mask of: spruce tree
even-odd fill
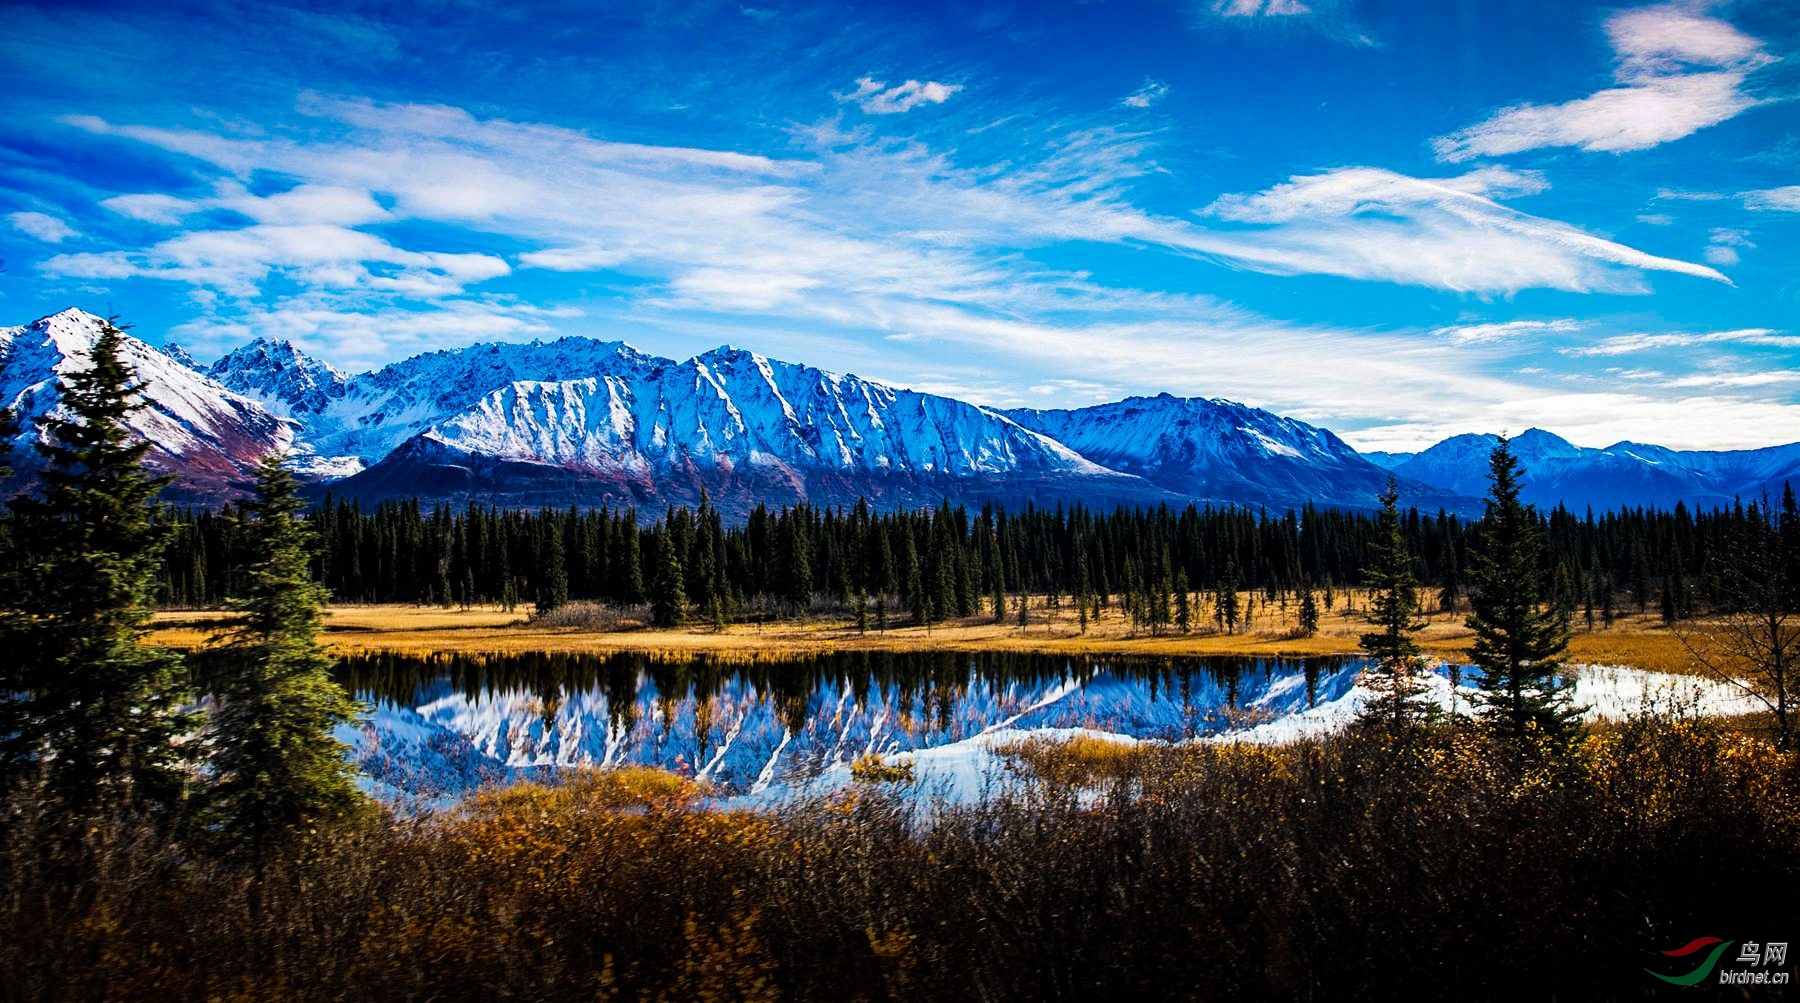
[[[1537,513],[1520,499],[1522,470],[1507,438],[1502,437],[1490,456],[1490,488],[1473,567],[1472,613],[1465,622],[1476,634],[1470,660],[1481,670],[1479,701],[1484,718],[1497,730],[1520,741],[1533,731],[1554,735],[1567,733],[1578,712],[1570,706],[1570,693],[1558,677],[1568,639],[1568,613],[1546,602],[1542,528]]]
[[[673,536],[665,536],[657,549],[659,554],[658,570],[652,584],[650,600],[652,625],[659,628],[670,628],[680,626],[686,619],[687,598],[684,590],[682,570],[676,554],[676,548]]]
[[[212,770],[205,815],[209,832],[229,848],[248,853],[260,863],[267,850],[330,818],[343,815],[361,801],[343,745],[333,735],[334,729],[355,719],[362,709],[332,677],[333,661],[318,642],[327,591],[314,581],[309,566],[313,532],[299,517],[303,506],[282,456],[269,453],[257,465],[254,497],[245,503],[245,592],[228,604],[237,615],[209,685],[215,704],[205,744]]]
[[[1189,592],[1189,585],[1185,570],[1177,570],[1174,582],[1175,622],[1180,632],[1185,635],[1192,632],[1192,613]]]
[[[1237,593],[1238,581],[1235,562],[1228,558],[1218,591],[1216,618],[1228,633],[1235,633],[1240,619],[1240,601]]]
[[[809,534],[804,523],[803,510],[797,508],[788,512],[780,521],[778,563],[781,596],[792,612],[804,612],[811,602],[813,591],[813,578]]]
[[[9,789],[30,775],[40,776],[48,793],[78,816],[106,806],[175,807],[185,795],[192,744],[177,741],[197,725],[178,654],[144,644],[165,536],[157,525],[158,495],[168,479],[151,476],[142,465],[150,444],[129,432],[127,420],[144,406],[123,355],[125,335],[110,321],[103,323],[91,349],[88,366],[63,377],[60,408],[41,421],[39,493],[10,503],[19,523],[31,536],[31,559],[17,574],[0,621],[0,690],[9,696],[0,702],[0,783]]]
[[[565,605],[569,600],[569,581],[566,563],[566,551],[562,531],[552,523],[545,534],[545,544],[539,572],[541,577],[537,595],[536,614],[542,615]]]
[[[1317,600],[1311,585],[1303,586],[1301,601],[1298,612],[1298,627],[1301,635],[1309,637],[1315,635],[1318,631],[1320,614]]]
[[[1398,732],[1411,723],[1421,714],[1420,695],[1423,664],[1420,647],[1412,635],[1427,625],[1418,618],[1417,581],[1413,572],[1413,559],[1399,520],[1397,480],[1390,478],[1382,494],[1373,543],[1372,564],[1365,578],[1372,594],[1367,621],[1377,629],[1360,635],[1359,645],[1372,659],[1368,672],[1377,696],[1363,708],[1363,719]]]

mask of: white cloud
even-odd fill
[[[1636,217],[1637,221],[1646,225],[1663,226],[1668,226],[1674,224],[1674,219],[1671,215],[1658,213],[1656,214],[1641,214]]]
[[[1432,332],[1436,336],[1448,339],[1450,343],[1457,345],[1487,344],[1512,340],[1534,335],[1573,333],[1583,327],[1581,322],[1574,319],[1564,318],[1549,320],[1524,320],[1490,323],[1464,324],[1438,328]]]
[[[1484,196],[1501,198],[1542,193],[1549,185],[1539,172],[1516,172],[1500,167],[1484,167],[1457,178],[1418,179],[1377,168],[1344,168],[1306,176],[1297,176],[1266,191],[1250,195],[1237,194],[1221,196],[1205,211],[1222,219],[1259,223],[1282,223],[1307,218],[1349,216],[1364,212],[1388,212],[1396,207],[1430,203],[1449,204]]]
[[[962,89],[962,85],[910,79],[891,87],[870,77],[858,78],[856,90],[838,96],[839,102],[855,102],[864,113],[880,115],[904,113],[926,104],[940,104]]]
[[[102,200],[100,204],[109,210],[132,219],[164,225],[175,225],[186,217],[200,210],[201,206],[193,201],[164,194],[144,193],[119,195]]]
[[[173,328],[168,334],[204,354],[220,354],[257,336],[287,340],[351,372],[369,370],[399,357],[471,341],[522,340],[551,332],[550,320],[580,316],[580,311],[537,307],[500,298],[454,300],[422,309],[387,307],[348,310],[329,296],[304,295],[253,308],[228,317],[207,316]]]
[[[1665,380],[1659,386],[1676,389],[1721,388],[1743,388],[1769,386],[1796,382],[1800,382],[1800,370],[1773,370],[1769,371],[1738,373],[1705,373]]]
[[[373,235],[345,227],[326,224],[273,225],[259,224],[237,230],[192,230],[143,250],[58,255],[41,263],[42,271],[55,276],[95,278],[143,277],[189,283],[242,299],[256,298],[264,281],[276,273],[309,287],[387,292],[420,300],[460,294],[467,285],[504,275],[510,270],[503,260],[487,254],[407,251]]]
[[[774,272],[763,272],[745,269],[703,268],[680,275],[671,284],[680,303],[709,309],[747,311],[762,311],[799,301],[801,293],[818,285],[817,280],[804,276]]]
[[[1142,86],[1121,101],[1124,106],[1136,108],[1148,108],[1166,96],[1169,90],[1169,85],[1162,81],[1148,77]]]
[[[1739,264],[1741,259],[1739,253],[1734,247],[1713,244],[1704,248],[1703,255],[1708,262],[1723,267],[1729,267]]]
[[[571,130],[475,118],[457,110],[316,100],[306,107],[320,119],[311,139],[220,138],[97,123],[96,130],[203,156],[194,171],[212,195],[115,203],[114,210],[186,219],[189,229],[141,248],[53,259],[48,270],[70,277],[145,275],[188,283],[216,300],[205,330],[296,334],[332,347],[329,358],[351,367],[474,338],[525,336],[551,320],[515,305],[479,306],[484,283],[508,270],[500,254],[469,250],[490,242],[523,268],[618,271],[634,280],[604,307],[610,320],[684,333],[704,325],[761,326],[813,344],[832,336],[876,354],[873,367],[905,372],[882,335],[958,343],[958,364],[987,370],[939,381],[993,389],[989,400],[1051,404],[1060,380],[1137,390],[1230,395],[1341,428],[1451,420],[1468,402],[1510,401],[1532,389],[1479,371],[1492,357],[1433,337],[1290,325],[1209,299],[1120,286],[1138,272],[1093,276],[1036,263],[1032,250],[1076,240],[1139,247],[1187,259],[1284,274],[1310,272],[1494,294],[1529,288],[1641,290],[1646,268],[1718,276],[1708,268],[1653,257],[1558,222],[1522,214],[1495,201],[1543,191],[1541,175],[1493,168],[1432,180],[1368,168],[1346,168],[1216,200],[1212,216],[1166,217],[1140,210],[1131,199],[1134,180],[1159,171],[1152,136],[1105,127],[1066,132],[1042,156],[1001,164],[963,164],[922,144],[826,129],[796,134],[806,145],[794,160],[604,142]],[[292,179],[290,190],[251,198],[243,188],[251,177]],[[1069,382],[1067,399],[1087,393]]]
[[[1589,151],[1617,153],[1645,149],[1680,138],[1729,119],[1760,103],[1743,88],[1750,73],[1775,61],[1758,41],[1724,21],[1698,13],[1688,4],[1676,3],[1619,12],[1607,20],[1606,29],[1616,60],[1614,76],[1619,85],[1573,101],[1554,105],[1520,104],[1500,110],[1485,121],[1432,141],[1439,159],[1452,162],[1566,145]]]
[[[518,261],[524,266],[562,272],[574,272],[595,271],[610,268],[629,260],[629,255],[619,250],[590,243],[576,246],[556,247],[521,254]]]
[[[1665,188],[1659,188],[1654,198],[1661,200],[1688,201],[1705,202],[1720,201],[1728,197],[1722,193],[1707,191]]]
[[[1212,7],[1213,12],[1223,17],[1269,17],[1296,16],[1311,13],[1311,8],[1300,0],[1214,0]]]
[[[1350,432],[1343,436],[1359,449],[1417,450],[1450,435],[1543,426],[1580,445],[1602,447],[1623,441],[1648,441],[1678,449],[1742,449],[1750,442],[1770,443],[1800,441],[1800,407],[1777,400],[1731,395],[1689,395],[1615,391],[1556,393],[1519,387],[1519,396],[1504,401],[1471,401],[1455,412],[1431,411],[1419,418]],[[1746,429],[1754,429],[1754,439],[1747,440]]]
[[[1768,210],[1800,212],[1800,184],[1769,189],[1745,192],[1742,197],[1747,208],[1755,210]]]
[[[1765,328],[1750,328],[1727,331],[1700,333],[1638,333],[1607,338],[1591,345],[1561,349],[1564,354],[1575,356],[1616,356],[1657,349],[1692,347],[1702,345],[1733,344],[1761,347],[1800,348],[1800,335],[1792,335]]]
[[[72,237],[79,236],[79,232],[59,218],[41,212],[31,211],[11,212],[6,218],[14,229],[37,240],[48,243],[59,243]]]
[[[382,314],[399,298],[444,308],[509,268],[499,255],[462,250],[486,233],[536,249],[514,254],[519,267],[564,271],[614,269],[643,281],[626,302],[650,318],[686,310],[805,317],[810,325],[892,330],[888,320],[923,302],[1014,316],[1156,317],[1179,307],[1180,300],[1034,265],[1020,250],[1074,240],[1131,245],[1277,274],[1318,273],[1488,294],[1531,288],[1642,291],[1642,270],[1663,269],[1721,279],[1712,269],[1647,255],[1558,222],[1519,213],[1494,201],[1543,191],[1542,175],[1490,167],[1447,179],[1418,179],[1368,167],[1293,178],[1264,192],[1221,196],[1209,211],[1221,225],[1146,214],[1128,200],[1132,180],[1158,170],[1148,136],[1103,127],[1068,133],[1037,161],[965,167],[918,144],[821,131],[807,159],[776,160],[718,151],[613,144],[570,130],[475,118],[458,109],[311,99],[303,107],[342,134],[312,141],[210,137],[82,120],[91,129],[198,156],[224,173],[211,197],[119,197],[106,204],[129,216],[193,221],[191,230],[141,249],[54,258],[43,267],[51,274],[98,279],[141,275],[178,281],[260,311],[279,277],[314,297],[313,310]],[[433,230],[362,228],[407,219],[463,228],[457,252],[431,248]],[[289,191],[251,197],[243,183],[255,173],[295,179]],[[201,210],[231,209],[251,222],[233,221]]]
[[[1727,228],[1713,228],[1711,232],[1709,243],[1703,253],[1708,261],[1721,266],[1737,265],[1741,259],[1739,249],[1753,249],[1756,245],[1748,239],[1748,234],[1742,230]]]
[[[1119,393],[1160,391],[1240,400],[1333,429],[1361,449],[1416,450],[1454,434],[1548,425],[1577,442],[1602,446],[1624,439],[1655,441],[1678,448],[1742,448],[1747,428],[1761,441],[1800,441],[1800,408],[1786,402],[1726,395],[1724,391],[1757,389],[1727,381],[1712,385],[1719,394],[1695,395],[1692,388],[1652,387],[1621,393],[1610,380],[1605,389],[1573,392],[1545,384],[1553,375],[1516,370],[1493,376],[1480,370],[1476,354],[1449,343],[1375,332],[1286,324],[1204,297],[1178,297],[1164,303],[1157,319],[1056,323],[986,316],[943,305],[918,304],[887,314],[879,323],[911,344],[957,344],[956,358],[978,367],[985,355],[1016,360],[1022,348],[1033,366],[1063,379],[1103,383],[1115,400]],[[935,376],[914,382],[995,406],[1047,405],[1034,391],[1055,385],[1042,379],[1025,387]]]
[[[1642,270],[1670,271],[1725,282],[1725,276],[1707,266],[1651,255],[1556,221],[1532,216],[1499,204],[1495,199],[1534,194],[1548,186],[1540,174],[1488,167],[1454,178],[1420,179],[1377,168],[1355,167],[1296,177],[1260,193],[1221,196],[1203,211],[1224,220],[1271,226],[1248,239],[1221,240],[1216,234],[1189,242],[1197,251],[1228,256],[1249,267],[1279,273],[1320,273],[1415,284],[1463,292],[1492,293],[1539,287],[1579,291],[1643,292]]]

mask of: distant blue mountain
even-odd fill
[[[1765,493],[1777,498],[1788,481],[1800,488],[1800,443],[1749,450],[1719,451],[1678,451],[1659,446],[1622,442],[1603,449],[1577,446],[1549,432],[1532,428],[1510,440],[1524,468],[1524,499],[1545,509],[1560,504],[1578,512],[1590,507],[1597,511],[1625,507],[1671,508],[1678,503],[1703,509],[1731,503],[1734,499],[1751,500]],[[1488,459],[1499,437],[1489,434],[1466,434],[1450,438],[1392,465],[1394,474],[1459,495],[1481,497],[1488,488]]]

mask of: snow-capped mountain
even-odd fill
[[[297,427],[177,360],[127,334],[123,354],[141,385],[145,407],[128,418],[129,427],[152,444],[146,462],[155,470],[177,476],[163,497],[177,503],[209,504],[240,496],[248,486],[253,462],[264,453],[292,447]],[[30,445],[38,439],[37,420],[60,406],[59,378],[85,368],[103,319],[78,310],[67,310],[21,327],[0,328],[0,404],[12,407],[22,422],[11,460],[21,476],[5,486],[8,493],[28,485],[39,458]]]
[[[861,497],[887,509],[937,503],[1132,504],[1230,502],[1281,510],[1306,504],[1368,509],[1391,472],[1401,478],[1404,504],[1478,515],[1494,436],[1458,435],[1418,454],[1358,453],[1328,430],[1234,402],[1160,395],[1071,410],[998,410],[773,359],[727,345],[682,362],[641,353],[624,342],[568,337],[549,342],[481,344],[420,355],[362,375],[349,375],[285,342],[258,338],[202,368],[177,345],[161,351],[130,337],[125,348],[151,406],[133,418],[133,428],[153,443],[152,465],[180,478],[167,496],[178,502],[216,504],[240,494],[253,458],[275,447],[294,450],[299,471],[323,490],[367,500],[400,498],[524,507],[693,504],[704,490],[731,517],[760,503],[847,504]],[[1728,452],[1684,452],[1630,442],[1589,450],[1534,428],[1512,440],[1527,469],[1526,497],[1539,505],[1714,506],[1800,480],[1800,445]],[[0,402],[16,405],[28,423],[55,406],[58,376],[81,364],[101,320],[71,309],[22,327],[0,329]],[[34,453],[25,447],[14,456],[28,482]]]
[[[259,338],[236,349],[205,369],[208,376],[236,392],[257,401],[272,412],[287,417],[322,414],[334,401],[342,400],[352,385],[352,378],[328,364],[302,352],[289,342]]]
[[[1105,467],[1139,476],[1172,493],[1186,497],[1279,507],[1300,507],[1307,503],[1357,508],[1373,508],[1389,474],[1325,429],[1228,400],[1174,397],[1166,393],[1153,398],[1140,397],[1074,410],[1016,410],[1004,412],[1026,427],[1042,432]],[[1457,505],[1439,490],[1410,484],[1406,505]]]
[[[642,355],[622,345],[586,344],[606,351],[588,359],[585,379],[514,379],[435,421],[368,471],[333,488],[347,494],[377,498],[417,494],[529,504],[692,504],[705,489],[727,513],[742,514],[758,502],[847,504],[862,496],[887,507],[929,504],[945,497],[960,501],[1046,499],[1144,502],[1164,494],[1139,478],[1114,472],[1001,415],[963,402],[779,361],[727,346],[679,363]],[[569,353],[576,338],[548,346],[524,346],[527,351]],[[541,366],[509,366],[509,373],[560,368]]]
[[[1561,503],[1578,512],[1588,507],[1601,511],[1623,506],[1669,508],[1679,503],[1705,508],[1758,497],[1765,491],[1778,499],[1785,483],[1800,484],[1800,443],[1750,450],[1720,451],[1678,451],[1659,446],[1622,442],[1603,449],[1576,446],[1551,433],[1532,428],[1510,440],[1524,470],[1523,495],[1528,502],[1547,508]],[[1498,436],[1488,434],[1468,434],[1451,437],[1395,465],[1395,474],[1463,495],[1480,496],[1486,492],[1489,472],[1488,460]]]

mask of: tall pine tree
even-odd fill
[[[213,772],[206,812],[210,830],[231,848],[248,853],[260,863],[269,849],[321,822],[343,814],[361,801],[342,743],[333,736],[334,729],[355,719],[361,708],[331,676],[333,661],[318,642],[327,591],[313,580],[309,567],[313,533],[299,517],[303,506],[282,456],[270,453],[257,466],[254,497],[244,504],[245,592],[228,605],[238,614],[209,687],[216,702],[206,744]]]
[[[683,583],[683,572],[676,554],[676,545],[674,535],[665,535],[658,549],[658,569],[652,583],[650,600],[652,625],[661,628],[676,627],[685,622],[688,602]]]
[[[1418,618],[1417,581],[1413,572],[1413,559],[1399,520],[1397,482],[1391,477],[1382,495],[1373,544],[1372,563],[1366,580],[1372,594],[1367,621],[1378,629],[1361,634],[1358,644],[1372,659],[1369,671],[1377,696],[1364,707],[1363,719],[1398,732],[1415,721],[1422,712],[1421,695],[1422,650],[1413,636],[1426,625]]]
[[[1490,457],[1490,488],[1471,575],[1475,590],[1466,624],[1476,633],[1470,660],[1481,670],[1479,702],[1484,718],[1499,731],[1520,740],[1533,732],[1560,735],[1572,728],[1577,713],[1558,674],[1569,638],[1568,612],[1546,601],[1543,530],[1536,511],[1520,501],[1522,468],[1506,437],[1501,437]]]
[[[151,445],[131,434],[126,421],[144,406],[124,357],[125,335],[110,321],[103,323],[90,350],[89,365],[63,377],[61,408],[41,421],[39,493],[10,503],[22,529],[31,535],[31,558],[16,574],[13,593],[0,617],[0,694],[0,779],[9,787],[36,773],[49,793],[78,815],[109,805],[166,808],[179,804],[186,792],[191,745],[177,740],[196,725],[179,655],[145,644],[164,539],[155,522],[163,479],[151,476],[141,464]]]

